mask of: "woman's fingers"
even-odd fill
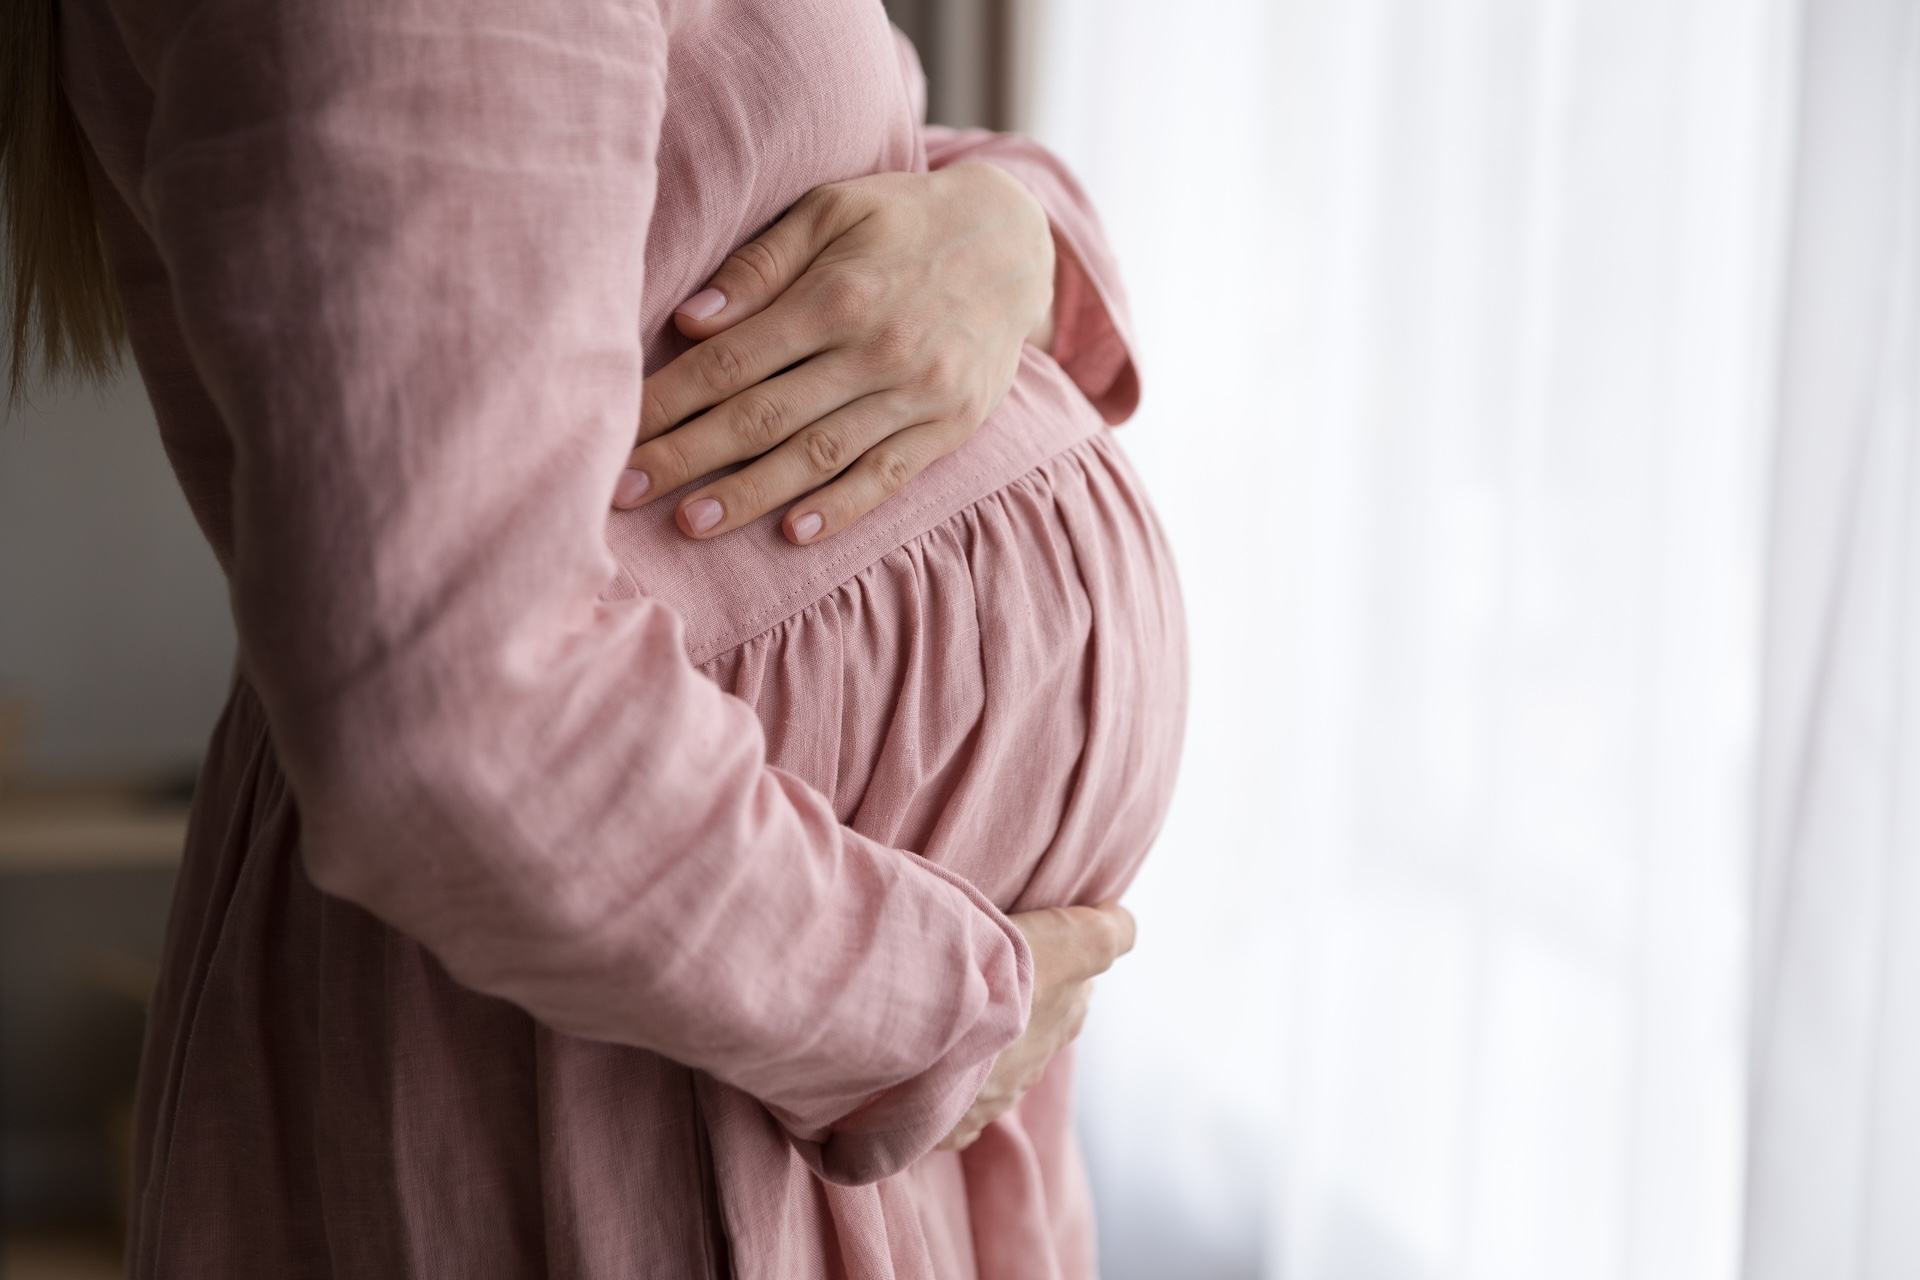
[[[1116,959],[1133,949],[1137,925],[1131,913],[1117,902],[1091,906],[1074,906],[1019,913],[1010,918],[1026,934],[1035,959],[1036,981],[1049,978],[1067,982],[1084,981],[1105,972]]]
[[[1049,1010],[1034,1014],[1041,1023],[999,1056],[975,1101],[954,1129],[937,1146],[943,1150],[962,1150],[971,1145],[986,1127],[1013,1108],[1043,1077],[1054,1056],[1080,1034],[1089,1010],[1093,985],[1090,980],[1074,984],[1049,1002]]]
[[[976,1140],[981,1131],[1013,1106],[1041,1078],[1053,1056],[1080,1034],[1090,1005],[1092,980],[1134,945],[1135,925],[1132,914],[1115,902],[1097,906],[1044,909],[1014,914],[1009,918],[1027,939],[1035,968],[1028,1024],[1020,1037],[999,1055],[972,1107],[939,1146],[946,1150],[963,1149]]]
[[[873,272],[844,264],[815,265],[805,277],[763,309],[681,355],[644,381],[637,441],[644,442],[673,429],[678,424],[786,368],[830,349],[844,348],[849,335],[870,321],[869,313],[882,291]]]
[[[1117,959],[1131,952],[1137,942],[1137,921],[1129,910],[1117,902],[1108,902],[1089,908],[1075,908],[1094,912],[1099,922],[1095,928],[1099,931],[1104,961],[1097,972],[1104,972]]]
[[[761,515],[816,489],[851,467],[858,469],[876,449],[889,449],[898,441],[909,410],[895,394],[869,395],[812,423],[746,467],[682,498],[676,517],[682,530],[695,537],[712,537],[758,519]],[[790,511],[784,525],[789,539],[804,544],[825,535],[825,523],[809,500]]]
[[[683,335],[702,341],[764,310],[802,275],[825,247],[862,219],[870,205],[855,187],[830,183],[808,193],[766,232],[730,255],[704,288],[687,299],[674,314],[675,325]]]
[[[780,311],[760,315],[684,353],[644,381],[636,442],[643,443],[657,438],[693,416],[721,404],[819,351],[823,344]]]
[[[810,495],[791,509],[782,525],[789,540],[802,545],[839,532],[884,502],[927,466],[961,443],[967,434],[957,422],[911,424],[913,407],[898,394],[870,394],[844,405],[832,404],[858,383],[826,356],[736,396],[689,424],[635,447],[614,504],[626,508],[674,491],[689,480],[752,457],[759,460],[682,498],[675,516],[683,531],[698,538],[714,537],[751,522],[784,503]]]
[[[782,523],[789,540],[803,545],[840,532],[883,503],[923,469],[964,442],[968,433],[959,423],[923,423],[902,429],[872,445],[841,476],[793,506]]]
[[[638,495],[632,502],[616,497],[616,506],[626,507],[670,493],[690,481],[724,467],[769,453],[812,423],[822,420],[851,400],[857,400],[869,389],[856,371],[844,368],[846,361],[830,353],[739,393],[683,426],[638,445],[630,452],[626,476],[645,475],[646,484],[631,487]]]

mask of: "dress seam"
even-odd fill
[[[728,633],[689,650],[689,660],[699,668],[771,634],[831,596],[894,554],[916,547],[958,519],[999,498],[1082,448],[1097,452],[1108,439],[1109,427],[1098,431],[1076,439],[1002,485],[955,509],[947,516],[904,541],[888,543],[883,550],[819,594],[812,594],[822,578],[831,576],[837,568],[859,558],[867,546],[851,550],[811,574],[779,600],[763,607]],[[931,494],[906,511],[910,519],[940,505],[941,495]],[[761,618],[777,611],[779,615],[762,624]]]

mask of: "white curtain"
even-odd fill
[[[1196,642],[1190,746],[1175,814],[1131,901],[1143,922],[1140,947],[1102,986],[1084,1052],[1083,1128],[1100,1198],[1107,1279],[1273,1275],[1295,1280],[1727,1279],[1736,1274],[1741,1233],[1747,932],[1766,487],[1789,185],[1797,19],[1789,0],[1052,0],[1040,47],[1036,130],[1082,173],[1107,216],[1134,293],[1148,401],[1123,438],[1154,492],[1179,554]]]
[[[1747,1237],[1751,1280],[1907,1280],[1920,1274],[1920,4],[1912,0],[1818,0],[1808,6],[1777,475],[1774,491],[1755,955],[1752,1159]]]

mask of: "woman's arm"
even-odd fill
[[[929,1147],[958,1119],[1027,1012],[1031,957],[1017,930],[965,883],[840,826],[820,795],[767,765],[754,715],[690,668],[672,611],[645,599],[606,603],[605,509],[640,410],[639,303],[667,51],[659,16],[649,3],[351,0],[300,6],[250,0],[129,0],[118,17],[157,93],[142,211],[168,269],[183,337],[235,443],[233,599],[245,670],[267,706],[276,747],[300,803],[304,859],[313,881],[424,942],[463,984],[513,1000],[558,1029],[657,1050],[748,1090],[824,1141],[814,1156],[832,1177],[875,1178]]]

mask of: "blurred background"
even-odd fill
[[[1195,642],[1189,749],[1173,816],[1134,893],[1141,945],[1103,982],[1082,1049],[1081,1123],[1100,1206],[1107,1280],[1888,1279],[1920,1275],[1920,796],[1920,682],[1906,681],[1907,616],[1920,594],[1920,156],[1920,0],[896,0],[888,8],[923,51],[934,119],[1032,131],[1069,161],[1101,207],[1132,291],[1146,399],[1121,438],[1150,484],[1180,560]],[[102,394],[40,395],[0,430],[0,1171],[10,1276],[111,1275],[122,1118],[196,755],[223,696],[233,649],[221,582],[167,473],[136,379]]]
[[[0,428],[0,1208],[6,1232],[0,1267],[7,1280],[117,1276],[117,1196],[145,1000],[157,962],[196,762],[225,694],[234,650],[224,584],[171,478],[141,386],[130,370],[112,389],[62,396],[38,392]]]

